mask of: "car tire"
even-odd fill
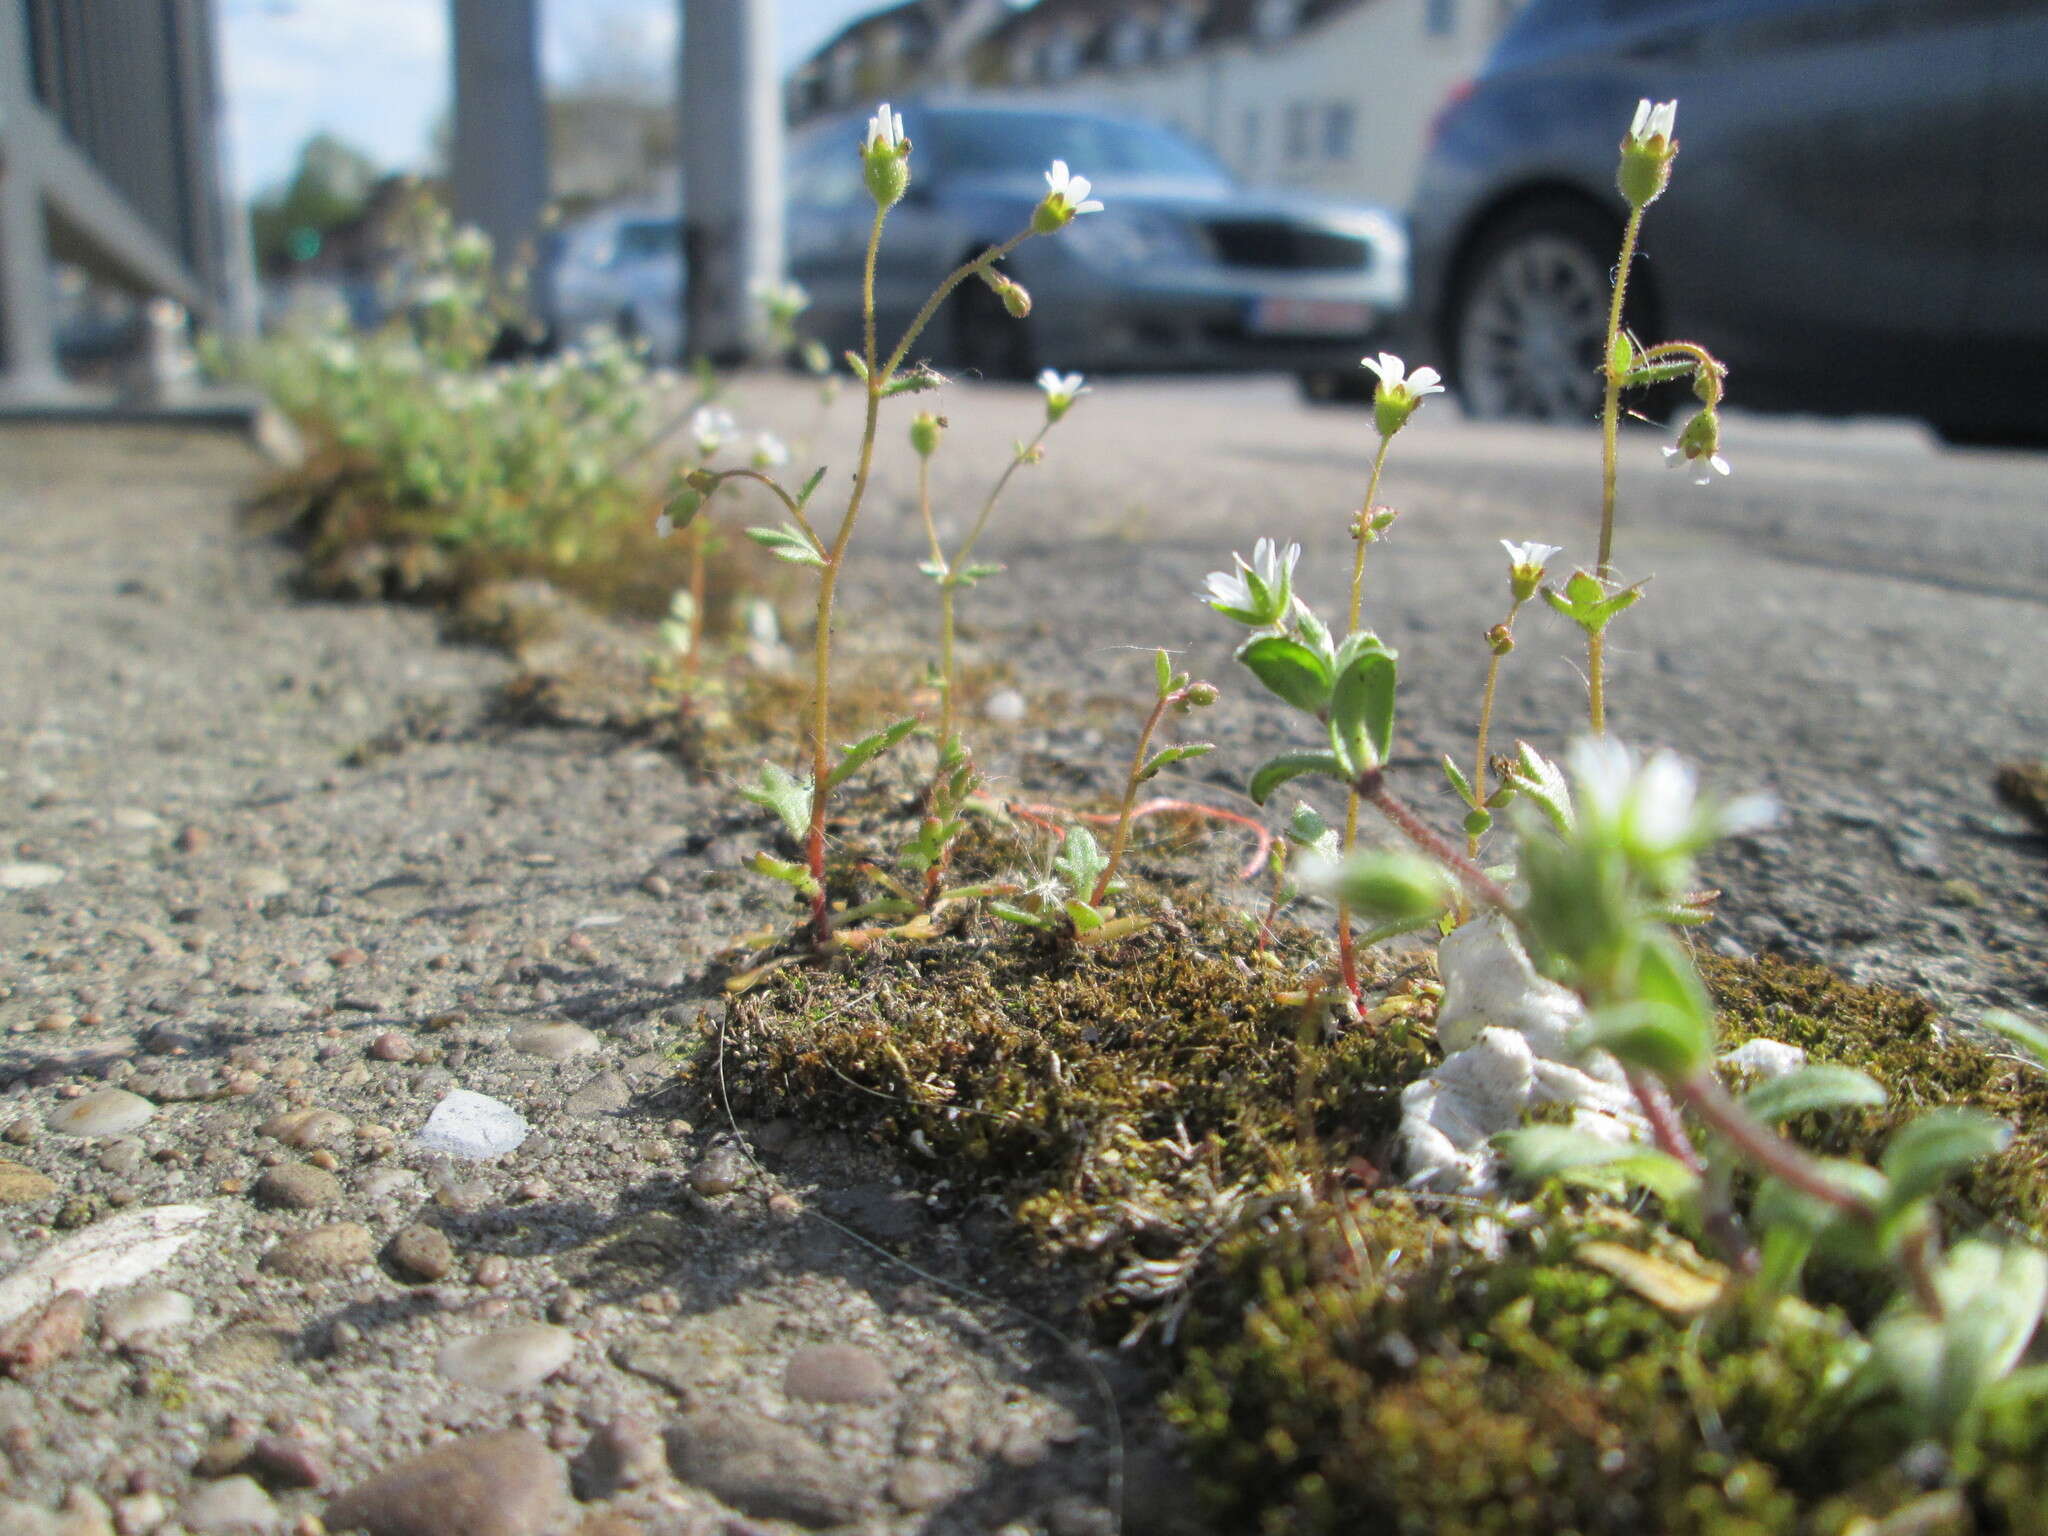
[[[994,380],[1029,380],[1036,371],[1036,353],[1030,320],[1011,317],[996,294],[983,282],[972,279],[957,289],[952,308],[952,353],[955,365],[963,374]]]
[[[1604,400],[1603,349],[1620,228],[1590,204],[1549,199],[1510,211],[1480,235],[1462,264],[1446,319],[1444,342],[1452,379],[1467,414],[1473,418],[1587,422],[1597,419]],[[1646,280],[1634,273],[1623,323],[1641,337],[1654,323]],[[1649,415],[1673,402],[1672,391],[1655,391],[1627,403]]]

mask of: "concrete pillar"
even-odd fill
[[[41,178],[23,129],[35,108],[28,62],[25,0],[0,0],[0,399],[25,400],[57,396],[67,391],[54,346],[48,237]]]
[[[751,289],[781,280],[783,274],[782,101],[775,58],[772,0],[684,0],[680,102],[684,248],[687,263],[686,352],[722,363],[742,359],[765,339]]]
[[[458,222],[478,226],[492,238],[500,264],[517,259],[537,236],[548,193],[546,134],[538,55],[537,0],[452,0],[453,120],[451,177],[454,215]]]

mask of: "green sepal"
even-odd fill
[[[1346,784],[1351,779],[1343,763],[1334,752],[1312,751],[1296,751],[1277,755],[1255,770],[1248,783],[1247,792],[1255,804],[1264,805],[1276,788],[1292,779],[1307,774],[1323,774]]]
[[[742,787],[739,791],[741,797],[774,812],[794,842],[801,844],[808,835],[814,785],[809,775],[799,777],[776,765],[763,765],[755,785]]]
[[[1103,913],[1086,901],[1075,897],[1062,902],[1062,907],[1072,925],[1076,936],[1085,934],[1101,927],[1105,920]]]
[[[1469,807],[1477,807],[1479,803],[1477,795],[1471,783],[1448,753],[1442,757],[1442,764],[1446,778],[1460,798]]]
[[[854,375],[865,383],[869,377],[867,366],[861,355],[849,348],[841,354]]]
[[[1335,675],[1330,661],[1302,641],[1285,635],[1260,635],[1249,640],[1236,651],[1236,659],[1245,665],[1267,689],[1289,704],[1320,719],[1329,708]]]
[[[1463,820],[1462,827],[1468,836],[1476,837],[1482,835],[1491,828],[1493,821],[1491,813],[1482,808],[1475,808],[1469,812]]]
[[[920,722],[915,716],[904,718],[842,749],[840,760],[827,776],[827,789],[835,788],[851,775],[918,729]]]
[[[664,508],[674,530],[679,532],[687,528],[702,510],[707,498],[697,490],[685,487],[667,502]]]
[[[1456,901],[1457,887],[1441,866],[1417,854],[1398,850],[1354,854],[1337,869],[1333,882],[1334,893],[1354,912],[1380,923],[1416,925],[1430,921]]]

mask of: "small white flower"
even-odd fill
[[[1518,544],[1505,540],[1500,540],[1512,567],[1532,566],[1540,569],[1546,565],[1551,558],[1562,552],[1562,546],[1554,546],[1534,541]]]
[[[1289,545],[1283,553],[1271,538],[1258,539],[1251,562],[1247,563],[1241,555],[1233,554],[1235,571],[1208,573],[1205,591],[1195,595],[1218,612],[1255,628],[1280,624],[1291,606],[1291,580],[1302,549],[1298,543]]]
[[[1082,373],[1063,375],[1048,366],[1037,378],[1037,386],[1045,393],[1047,411],[1051,419],[1057,421],[1068,411],[1081,394],[1092,392],[1084,383]]]
[[[1662,450],[1667,469],[1690,468],[1693,472],[1693,484],[1706,485],[1712,482],[1712,471],[1724,476],[1731,475],[1731,467],[1726,458],[1717,452],[1696,457],[1687,453],[1683,447],[1665,446]]]
[[[666,510],[658,515],[655,524],[655,530],[658,537],[665,538],[672,536],[675,531],[675,525],[672,517]]]
[[[1065,161],[1056,159],[1046,174],[1050,198],[1059,202],[1075,215],[1103,210],[1103,203],[1090,197],[1091,183],[1087,178],[1073,175]]]
[[[1652,140],[1661,137],[1667,141],[1675,137],[1675,114],[1678,103],[1675,99],[1661,103],[1654,103],[1647,98],[1639,101],[1630,130],[1630,139],[1635,145],[1648,146]]]
[[[1434,367],[1419,367],[1411,374],[1407,373],[1403,360],[1394,354],[1382,352],[1377,358],[1361,358],[1361,366],[1374,373],[1381,381],[1380,388],[1390,394],[1404,391],[1416,399],[1445,390]]]
[[[780,467],[788,463],[790,456],[788,447],[772,432],[764,430],[756,434],[752,457],[753,468],[764,470]]]
[[[707,458],[716,453],[724,441],[736,434],[737,426],[731,413],[721,408],[705,406],[695,411],[690,418],[689,429],[700,456]]]
[[[901,118],[893,114],[889,104],[884,102],[869,120],[864,146],[866,152],[872,154],[879,148],[892,152],[900,152],[903,141]]]

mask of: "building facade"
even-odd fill
[[[966,87],[1087,108],[1131,113],[1171,124],[1206,144],[1246,183],[1297,187],[1335,196],[1404,208],[1413,189],[1432,118],[1454,87],[1474,74],[1516,6],[1516,0],[1126,0],[1043,0],[1025,9],[1000,4],[993,14],[967,0],[911,0],[847,27],[792,75],[787,94],[792,119],[932,87]]]

